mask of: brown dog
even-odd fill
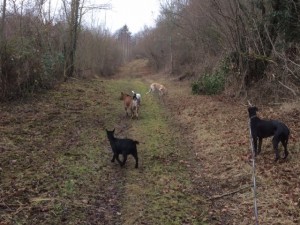
[[[145,94],[148,94],[152,92],[156,92],[156,91],[158,92],[160,96],[166,95],[167,94],[167,90],[165,86],[161,84],[157,83],[152,83],[150,86],[150,88],[148,92]]]
[[[123,100],[124,104],[125,111],[127,116],[129,116],[129,113],[127,113],[131,111],[131,107],[132,101],[133,99],[131,98],[133,97],[125,93],[121,92],[121,99]]]

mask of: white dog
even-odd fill
[[[135,93],[132,99],[131,106],[131,118],[133,119],[135,116],[137,120],[139,117],[138,113],[139,111],[139,104],[138,100],[136,96],[136,95]]]
[[[158,91],[159,95],[162,96],[167,94],[167,91],[166,87],[161,84],[157,83],[152,83],[150,86],[150,88],[148,92],[145,94],[149,94],[147,93]]]
[[[133,95],[135,95],[137,99],[138,104],[140,107],[141,103],[141,94],[140,93],[136,93],[136,92],[132,90]]]

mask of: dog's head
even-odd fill
[[[256,116],[256,112],[258,111],[258,108],[254,106],[250,106],[252,107],[248,107],[249,118],[254,117],[252,116]]]
[[[110,131],[106,129],[105,128],[107,136],[109,139],[114,137],[115,128],[111,131]]]
[[[133,95],[133,100],[137,100],[137,96],[135,92]]]

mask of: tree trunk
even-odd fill
[[[70,77],[72,77],[74,73],[75,63],[75,57],[77,45],[79,23],[79,10],[80,0],[72,0],[71,7],[71,16],[69,26],[70,27],[69,34],[69,38],[67,41],[65,53],[66,60],[65,67],[65,81]]]
[[[278,19],[276,16],[272,16],[269,20],[265,17],[270,17],[270,15],[266,15],[264,3],[260,0],[260,7],[263,19],[268,22],[262,22],[262,23],[259,29],[259,35],[262,41],[262,44],[259,49],[261,57],[255,57],[252,55],[246,55],[244,60],[247,65],[247,72],[245,78],[245,83],[247,87],[253,81],[257,81],[263,78],[266,69],[268,65],[268,59],[272,53],[273,47],[273,43],[275,42],[278,35],[277,29],[278,23]],[[271,14],[277,14],[280,9],[281,5],[280,0],[272,0],[272,10]]]
[[[2,15],[0,27],[0,90],[1,88],[0,98],[5,95],[6,90],[7,74],[6,76],[5,65],[6,46],[5,29],[6,10],[6,0],[3,0]]]

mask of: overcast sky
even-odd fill
[[[160,0],[85,0],[85,5],[99,5],[109,3],[111,4],[112,8],[111,10],[98,10],[92,11],[84,16],[85,25],[90,26],[104,26],[108,29],[113,33],[124,26],[126,24],[128,27],[130,32],[134,34],[142,30],[144,26],[153,27],[155,24],[155,20],[158,16],[160,9]],[[48,11],[48,3],[51,2],[52,13],[57,14],[62,4],[62,0],[46,0],[44,6],[46,11]],[[22,0],[15,0],[19,5]],[[3,0],[0,0],[0,6],[2,6]],[[26,0],[30,2],[30,0]]]
[[[97,13],[102,14],[101,20],[103,20],[103,26],[106,20],[106,26],[110,31],[114,32],[122,27],[126,24],[128,27],[130,32],[134,34],[143,29],[145,25],[152,28],[155,24],[155,20],[159,14],[160,6],[160,0],[109,0],[112,6],[112,10],[101,11]]]

